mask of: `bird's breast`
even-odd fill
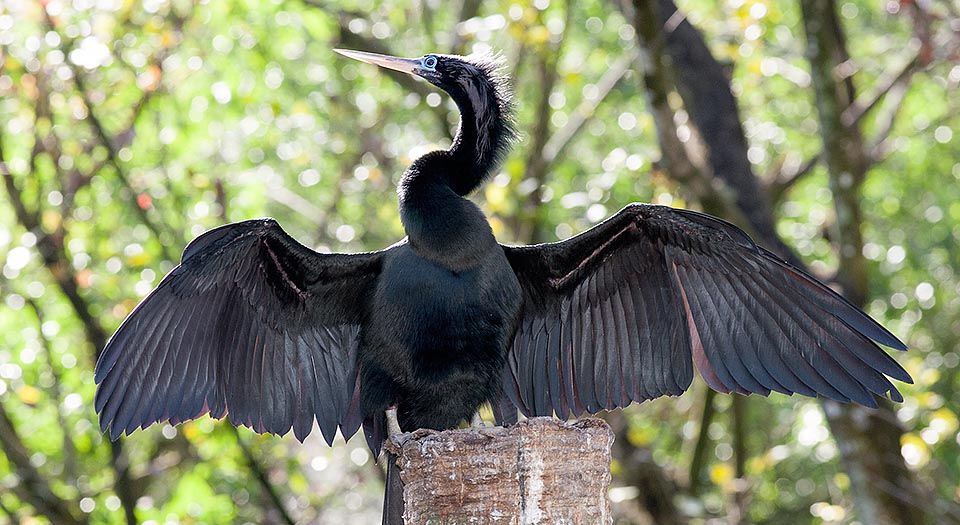
[[[426,360],[439,367],[469,366],[470,359],[502,359],[514,332],[522,298],[518,281],[502,252],[489,254],[471,268],[454,271],[421,257],[406,247],[385,265],[375,299],[375,314],[371,322],[375,344],[388,349],[389,358],[408,363]]]

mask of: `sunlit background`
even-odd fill
[[[124,523],[126,513],[145,523],[372,523],[378,520],[383,475],[359,437],[328,449],[316,431],[302,446],[292,437],[259,436],[206,418],[177,427],[155,426],[123,440],[121,457],[101,434],[93,405],[93,366],[98,346],[174,264],[187,241],[222,223],[273,215],[293,237],[320,251],[354,251],[384,248],[403,236],[395,199],[395,185],[412,158],[449,144],[458,119],[451,101],[428,85],[337,56],[334,46],[416,57],[427,52],[502,52],[514,81],[522,141],[490,184],[476,195],[502,242],[542,242],[570,237],[634,201],[698,207],[693,194],[662,169],[660,145],[645,93],[635,29],[612,1],[453,1],[259,1],[0,0],[0,157],[6,191],[0,192],[0,523]],[[900,452],[922,490],[931,493],[935,519],[957,519],[960,484],[958,340],[960,336],[960,148],[959,3],[918,1],[923,17],[906,1],[837,1],[852,60],[848,69],[866,98],[912,63],[910,80],[892,89],[860,123],[873,162],[860,195],[870,290],[866,310],[911,347],[897,358],[916,380],[894,412],[904,429]],[[719,396],[705,432],[700,432],[706,387],[697,379],[690,393],[626,410],[629,445],[645,452],[677,491],[676,504],[692,521],[725,523],[733,505],[743,505],[747,523],[852,523],[855,519],[850,484],[818,401],[777,395],[747,399],[743,443],[734,443],[729,396]],[[754,171],[773,194],[779,232],[821,278],[830,279],[839,262],[830,232],[835,219],[826,169],[816,160],[822,146],[798,1],[688,0],[678,2],[732,77]],[[624,483],[618,457],[612,496],[618,523],[646,523],[636,503],[638,489]],[[673,115],[680,141],[698,140],[682,109]],[[736,479],[733,458],[739,444],[746,450],[744,479]],[[690,469],[698,445],[707,452],[702,464]]]

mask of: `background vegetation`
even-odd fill
[[[675,15],[669,1],[480,0],[200,2],[181,0],[1,0],[0,10],[0,257],[0,523],[371,523],[378,520],[382,474],[359,439],[327,449],[315,431],[303,446],[292,439],[256,435],[207,418],[180,426],[151,428],[112,444],[101,435],[93,408],[93,364],[108,335],[178,260],[187,241],[218,224],[270,214],[302,242],[319,250],[348,251],[382,248],[401,237],[394,187],[410,159],[449,143],[457,121],[455,106],[427,85],[334,55],[334,46],[418,57],[425,52],[503,52],[515,84],[523,140],[491,183],[476,196],[503,242],[547,241],[571,236],[635,200],[698,208],[730,217],[788,258],[794,252],[816,275],[834,283],[911,346],[899,359],[916,381],[902,388],[906,402],[877,412],[776,395],[768,399],[710,395],[700,380],[681,398],[659,400],[609,416],[619,435],[612,496],[619,523],[733,522],[766,523],[943,523],[960,521],[960,367],[960,249],[960,95],[960,2],[911,0],[684,0]]]

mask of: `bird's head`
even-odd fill
[[[405,58],[351,50],[335,49],[337,53],[357,60],[420,77],[450,94],[455,100],[462,96],[469,96],[472,83],[483,83],[492,90],[501,87],[502,77],[496,73],[500,63],[493,57],[466,57],[438,54],[427,54],[418,58]],[[487,101],[473,101],[475,105]]]
[[[513,107],[508,78],[500,73],[502,61],[497,55],[473,55],[465,57],[452,55],[428,54],[418,58],[403,58],[358,51],[335,49],[338,53],[357,60],[421,77],[450,95],[456,103],[461,113],[461,125],[450,152],[452,157],[467,161],[458,165],[469,168],[469,174],[450,181],[451,187],[463,196],[474,189],[497,168],[517,138],[513,118]]]

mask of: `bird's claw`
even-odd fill
[[[391,438],[402,433],[397,416],[397,410],[396,406],[391,406],[386,411],[387,433]]]
[[[479,412],[475,412],[471,419],[470,427],[475,429],[478,428],[485,428],[487,425],[481,417]]]

